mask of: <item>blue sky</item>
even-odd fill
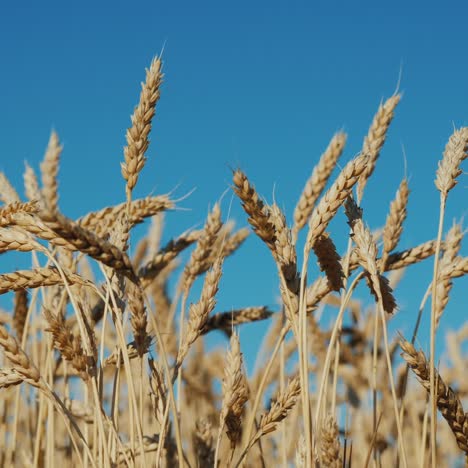
[[[136,196],[173,191],[180,197],[196,187],[196,191],[180,204],[188,210],[167,215],[167,238],[203,221],[208,209],[228,188],[232,167],[242,167],[268,202],[275,198],[290,216],[306,178],[335,131],[342,129],[349,134],[342,165],[357,153],[379,103],[394,92],[401,72],[402,99],[375,174],[368,185],[363,205],[367,222],[374,228],[383,225],[389,204],[405,172],[404,148],[411,193],[402,249],[436,236],[439,197],[433,183],[437,162],[454,127],[468,125],[468,63],[466,59],[466,19],[468,7],[464,2],[357,2],[186,2],[108,2],[5,2],[0,8],[0,125],[2,140],[0,167],[19,189],[26,160],[37,169],[52,128],[56,129],[64,145],[60,181],[60,204],[65,214],[73,217],[125,199],[124,183],[119,171],[125,137],[146,65],[163,49],[165,79],[155,121],[147,162],[136,189]],[[278,283],[268,250],[253,236],[236,256],[227,261],[219,299],[220,310],[262,304],[275,305]],[[419,302],[430,279],[430,264],[408,273],[396,295],[401,307],[394,326],[409,335]],[[467,314],[462,292],[468,285],[466,279],[457,280],[440,330],[459,327]],[[448,200],[447,225],[466,214],[467,182],[464,175]],[[252,326],[243,331],[247,351],[254,351],[262,326]],[[338,245],[345,247],[345,218],[341,212],[333,226]],[[2,262],[2,271],[28,264],[28,256]],[[240,225],[246,225],[246,218],[235,199],[230,212]],[[230,210],[231,193],[223,197],[224,212]],[[423,330],[420,343],[427,345],[426,334]]]

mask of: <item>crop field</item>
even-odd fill
[[[121,187],[126,201],[72,219],[58,197],[68,188],[60,184],[61,139],[53,130],[39,169],[26,165],[23,187],[14,187],[4,173],[0,173],[0,253],[4,259],[0,280],[0,292],[11,306],[0,310],[0,466],[173,467],[387,467],[464,466],[468,457],[468,361],[463,344],[468,338],[466,305],[459,315],[459,328],[444,342],[438,328],[459,279],[468,273],[468,258],[459,253],[464,232],[462,212],[454,223],[444,215],[452,196],[466,196],[455,188],[468,152],[468,128],[455,128],[435,169],[433,189],[441,203],[433,207],[435,226],[423,243],[401,248],[412,180],[404,176],[391,202],[379,204],[385,224],[379,229],[370,228],[361,201],[377,196],[366,189],[403,96],[397,91],[369,113],[369,128],[358,154],[344,157],[347,136],[342,130],[323,142],[324,153],[315,158],[313,168],[297,168],[306,175],[294,211],[287,214],[277,202],[269,203],[242,167],[225,168],[230,181],[226,194],[200,214],[201,226],[175,233],[163,214],[190,205],[190,195],[179,200],[171,193],[136,198],[134,191],[144,167],[163,80],[162,60],[157,56],[149,65],[126,135],[126,147],[114,164],[121,164]],[[241,258],[245,269],[256,259],[243,255],[242,245],[249,235],[257,238],[258,248],[270,253],[277,280],[277,306],[257,304],[224,310],[217,307],[223,273],[230,268],[230,256]],[[411,326],[401,333],[390,325],[403,299],[397,292],[404,271],[419,263],[431,274],[418,310],[404,311]],[[247,372],[243,330],[251,322],[262,322],[268,331],[255,344],[257,366]],[[429,346],[422,351],[419,336],[422,315],[430,317]],[[12,254],[30,257],[30,268],[6,270]],[[227,199],[243,209],[243,217],[231,219]],[[224,338],[224,348],[208,344],[214,333]],[[335,236],[345,237],[347,248],[338,252]],[[134,228],[144,223],[145,236],[134,236]],[[443,362],[437,359],[446,343]]]

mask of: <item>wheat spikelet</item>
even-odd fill
[[[390,254],[387,261],[385,271],[389,271],[402,269],[419,262],[434,255],[436,242],[431,240],[415,247],[403,251]],[[326,297],[331,291],[328,281],[326,277],[321,276],[311,285],[307,288],[306,299],[307,309],[309,312],[315,309],[318,303]],[[467,265],[463,260],[459,260],[454,266],[451,275],[453,277],[462,276],[466,273]],[[350,273],[360,266],[357,253],[353,251],[350,260],[349,269]],[[377,259],[377,265],[380,272],[382,265],[380,259]]]
[[[300,278],[297,269],[297,258],[295,245],[293,244],[291,230],[288,228],[284,214],[275,203],[271,206],[265,206],[263,211],[268,215],[269,224],[274,228],[274,243],[272,246],[272,253],[278,268],[281,274],[280,281],[280,291],[284,306],[286,315],[292,324],[299,309],[299,296]]]
[[[162,81],[161,62],[160,58],[156,57],[152,62],[149,69],[146,70],[146,82],[142,84],[142,88],[140,96],[140,100],[132,116],[132,125],[126,132],[127,145],[124,149],[124,158],[125,162],[121,164],[122,174],[127,183],[126,189],[127,193],[127,198],[130,199],[130,195],[137,182],[139,173],[141,172],[146,160],[145,153],[149,145],[149,134],[151,130],[151,122],[155,112],[155,107],[160,95],[160,86]]]
[[[273,252],[274,257],[278,263],[283,274],[287,284],[291,291],[296,292],[298,287],[297,280],[297,258],[295,246],[292,244],[291,232],[286,223],[286,220],[284,214],[276,204],[272,204],[268,210],[270,223],[274,226],[275,232],[275,248]]]
[[[151,221],[146,238],[148,239],[148,251],[146,259],[150,259],[154,257],[161,247],[162,240],[163,230],[165,226],[165,212],[160,212],[151,218]]]
[[[236,325],[268,319],[274,313],[265,306],[259,307],[249,307],[215,314],[210,317],[205,324],[201,334],[205,334],[213,330],[221,330],[227,334],[230,338],[232,331]]]
[[[362,211],[350,196],[345,203],[345,211],[349,221],[348,222],[352,229],[353,233],[353,239],[356,245],[355,253],[356,253],[358,263],[373,276],[378,274],[376,262],[377,256],[377,249],[369,229],[365,227],[362,218]]]
[[[271,251],[275,252],[275,241],[276,239],[274,227],[271,222],[267,211],[264,205],[255,189],[250,183],[246,175],[238,168],[233,174],[234,191],[241,201],[245,211],[249,216],[248,221],[251,225],[254,231],[267,245]]]
[[[15,226],[19,227],[23,230],[41,239],[45,240],[58,247],[63,247],[72,251],[77,250],[72,244],[65,239],[59,236],[51,229],[37,216],[24,212],[17,212],[12,217]]]
[[[363,172],[359,179],[357,190],[357,199],[362,201],[363,192],[367,181],[374,171],[377,160],[386,138],[387,132],[394,115],[394,111],[400,100],[401,95],[397,94],[389,98],[385,103],[380,105],[378,110],[369,129],[368,133],[364,140],[362,153],[368,155],[369,159]]]
[[[383,277],[379,272],[377,266],[377,248],[369,229],[365,227],[362,218],[362,211],[351,198],[348,198],[345,207],[349,222],[353,232],[353,239],[356,244],[356,253],[360,264],[367,273],[367,280],[371,292],[378,303],[378,290],[381,294],[384,310],[388,313],[393,313],[396,308],[396,302],[394,298],[387,278]]]
[[[468,145],[468,126],[457,130],[456,129],[449,139],[444,152],[443,158],[439,163],[436,175],[435,185],[440,192],[442,196],[446,197],[448,193],[457,183],[456,179],[461,173],[460,164],[467,157]]]
[[[23,202],[16,202],[8,204],[0,208],[0,227],[5,227],[9,225],[14,224],[14,215],[17,213],[36,213],[38,210],[38,205],[37,201]]]
[[[463,238],[463,233],[460,224],[454,224],[447,234],[444,244],[445,248],[439,264],[436,289],[435,306],[435,323],[437,329],[442,315],[448,302],[450,292],[452,288],[452,282],[451,273],[453,266],[461,247],[461,242]]]
[[[141,456],[141,453],[136,451],[132,448],[132,444],[125,444],[119,448],[119,456],[117,460],[118,466],[122,466],[128,464],[127,460],[140,456]],[[157,437],[144,436],[143,445],[143,455],[150,454],[158,450],[159,442]],[[166,454],[167,466],[176,466],[177,458],[175,457],[176,453],[171,453],[171,457],[169,454]],[[171,446],[171,451],[173,448]]]
[[[22,339],[25,324],[28,311],[28,294],[26,290],[22,289],[15,292],[15,298],[13,320],[13,326],[15,330],[17,338],[20,340]]]
[[[383,308],[387,313],[391,314],[397,310],[397,303],[394,296],[392,287],[388,278],[382,275],[378,275],[378,282],[379,286],[382,296]],[[366,281],[369,286],[371,294],[373,295],[376,302],[378,302],[378,296],[376,292],[375,284],[371,282],[368,276],[366,276]]]
[[[454,262],[451,267],[450,275],[452,279],[453,278],[461,277],[467,274],[468,274],[468,257],[464,257],[462,258],[458,257]]]
[[[130,311],[130,320],[133,332],[135,345],[141,357],[146,353],[148,348],[147,319],[147,313],[144,302],[143,294],[140,288],[133,284],[129,284],[127,289],[128,299],[128,303]]]
[[[322,155],[318,163],[314,168],[312,174],[308,180],[297,203],[294,213],[294,221],[293,232],[295,236],[306,224],[312,212],[314,205],[323,191],[331,175],[344,148],[346,141],[346,134],[342,132],[338,132],[333,137],[326,150]]]
[[[239,339],[237,333],[233,332],[230,339],[230,350],[227,354],[224,377],[222,382],[223,394],[223,398],[222,407],[220,415],[220,427],[223,428],[226,424],[227,428],[226,434],[231,442],[231,447],[235,447],[241,436],[241,419],[245,404],[248,399],[248,390],[245,377],[243,371],[243,359],[240,347]]]
[[[42,199],[42,192],[40,188],[37,176],[33,168],[26,163],[25,166],[25,171],[23,175],[24,183],[25,194],[29,201],[37,200],[39,204],[41,209],[44,209],[44,203]]]
[[[73,367],[84,381],[89,378],[88,370],[87,359],[79,339],[75,336],[70,328],[66,323],[63,316],[59,313],[55,315],[45,307],[43,313],[50,327],[45,330],[52,334],[55,348],[59,350],[63,358],[71,363]]]
[[[43,162],[41,164],[42,186],[43,184],[42,193],[42,197],[44,204],[44,208],[52,212],[58,211],[58,183],[57,179],[59,167],[59,163],[62,147],[59,142],[58,136],[56,132],[52,131],[48,144]]]
[[[5,327],[0,324],[0,346],[4,349],[5,357],[15,366],[14,369],[23,379],[25,381],[36,387],[41,387],[39,370],[31,362],[29,358],[19,345],[16,339],[10,335]]]
[[[321,199],[315,208],[311,216],[309,223],[309,228],[306,243],[308,249],[312,248],[317,239],[324,233],[329,223],[336,213],[341,205],[351,193],[354,186],[367,165],[368,159],[367,155],[361,155],[347,164],[331,187]]]
[[[189,317],[188,328],[185,333],[179,351],[177,361],[177,366],[180,366],[190,347],[201,334],[208,320],[208,317],[216,305],[216,301],[215,297],[218,290],[218,287],[222,272],[222,259],[218,259],[215,263],[210,271],[206,275],[200,299],[196,304],[191,304],[189,311]]]
[[[43,286],[51,286],[59,284],[63,284],[63,280],[59,272],[54,268],[38,268],[31,270],[18,270],[14,272],[0,275],[0,294],[4,294],[9,291],[16,291],[27,288],[35,288]],[[86,285],[87,281],[79,275],[64,271],[65,277],[70,284],[81,284]]]
[[[381,259],[381,263],[384,271],[388,258],[388,255],[394,250],[398,243],[403,229],[403,224],[407,214],[407,207],[409,192],[407,179],[405,178],[401,182],[395,198],[390,205],[390,211],[385,224],[382,237],[383,237],[383,250]]]
[[[306,295],[306,299],[307,309],[309,312],[315,309],[321,300],[331,292],[327,278],[324,276],[320,276],[307,288]]]
[[[188,291],[198,275],[199,276],[209,269],[211,265],[209,261],[208,261],[217,236],[222,226],[220,205],[217,202],[209,214],[202,233],[199,238],[196,246],[192,253],[189,261],[184,270],[184,276],[183,283],[185,291]]]
[[[103,361],[102,365],[103,367],[114,366],[119,362],[121,367],[125,366],[121,359],[121,347],[116,347],[108,357]],[[126,352],[130,360],[135,359],[141,357],[140,352],[135,341],[132,341],[126,344]],[[147,334],[143,347],[147,352],[152,343],[152,337]]]
[[[324,466],[332,468],[339,468],[343,466],[342,458],[340,452],[340,446],[338,426],[334,417],[329,414],[321,428],[321,435],[320,454],[321,462]]]
[[[27,234],[17,229],[13,228],[0,228],[0,253],[13,250],[24,252],[28,252],[33,250],[40,251],[45,251],[46,249],[40,244],[34,240]]]
[[[151,217],[163,211],[174,209],[174,202],[166,195],[157,195],[134,200],[129,204],[128,223],[132,227],[143,222],[146,218]],[[81,226],[94,232],[99,235],[104,235],[114,224],[116,220],[127,210],[127,203],[123,203],[114,206],[106,207],[98,211],[89,213],[76,221],[81,225]]]
[[[150,371],[149,382],[151,403],[155,420],[161,425],[163,424],[164,416],[164,410],[166,403],[166,395],[167,387],[164,380],[164,376],[161,370],[151,357],[148,360]]]
[[[57,237],[64,239],[67,243],[65,247],[71,244],[75,249],[87,254],[107,266],[117,271],[121,272],[130,278],[135,280],[135,276],[131,262],[127,255],[121,250],[109,242],[97,236],[93,233],[83,228],[78,224],[58,213],[53,214],[48,212],[41,213],[42,219]]]
[[[400,269],[419,262],[435,254],[436,245],[436,241],[431,240],[412,248],[403,251],[390,254],[388,257],[385,268],[386,271]],[[378,268],[382,268],[381,264]]]
[[[13,187],[4,173],[0,171],[0,200],[7,204],[15,203],[21,201],[19,195]]]
[[[284,420],[295,405],[300,392],[300,378],[297,376],[291,380],[290,380],[286,388],[277,398],[272,404],[268,412],[262,414],[260,421],[259,428],[256,434],[253,438],[254,443],[249,444],[252,446],[259,438],[276,430],[279,423]]]
[[[156,253],[153,258],[138,270],[138,276],[143,279],[148,280],[154,279],[166,266],[178,256],[178,254],[198,240],[203,232],[204,231],[192,231],[168,242],[165,247]]]
[[[328,233],[325,233],[318,237],[313,246],[314,253],[317,257],[318,263],[321,271],[325,272],[330,290],[335,291],[339,291],[343,285],[343,279],[344,275],[341,263],[341,259],[331,238]]]
[[[11,386],[15,386],[21,384],[25,379],[20,375],[13,369],[5,368],[0,369],[0,389],[4,388],[8,388]]]
[[[210,259],[211,264],[219,253],[224,259],[231,255],[238,250],[243,243],[249,235],[249,228],[242,228],[232,234],[223,232],[223,230],[220,231],[213,247]]]
[[[206,419],[197,420],[195,427],[195,431],[193,435],[193,442],[196,459],[198,467],[213,466],[214,462],[214,448],[213,446],[214,440],[211,423]]]
[[[132,262],[134,269],[136,270],[140,268],[143,261],[147,255],[148,251],[149,242],[147,238],[145,237],[140,240],[137,245],[135,249],[135,251],[133,255]]]
[[[297,445],[295,456],[295,468],[306,468],[306,450],[307,450],[304,436],[302,434],[299,438]]]

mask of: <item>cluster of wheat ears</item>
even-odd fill
[[[404,177],[389,208],[384,228],[378,233],[369,231],[360,205],[367,181],[373,172],[401,95],[395,94],[379,106],[359,155],[345,164],[334,181],[331,177],[345,146],[346,134],[336,133],[316,165],[299,198],[289,226],[279,205],[264,202],[242,169],[233,171],[232,188],[246,213],[251,228],[272,255],[277,271],[281,303],[274,312],[263,305],[218,312],[216,298],[225,260],[237,251],[250,232],[248,228],[235,229],[232,221],[223,221],[220,202],[213,205],[202,229],[183,232],[161,247],[162,213],[175,208],[175,202],[168,194],[135,199],[131,196],[143,166],[162,81],[161,61],[157,57],[150,65],[127,133],[122,166],[126,201],[71,220],[58,207],[58,169],[62,149],[57,134],[52,132],[38,176],[28,165],[23,176],[27,201],[23,202],[4,174],[0,174],[0,254],[10,251],[31,252],[32,268],[0,274],[0,294],[14,294],[13,312],[0,311],[0,466],[130,466],[251,467],[276,465],[305,467],[378,466],[447,466],[464,462],[468,454],[468,415],[463,408],[463,399],[468,395],[467,360],[461,353],[462,341],[468,337],[466,325],[448,339],[451,364],[439,372],[435,336],[455,278],[468,274],[468,259],[459,254],[464,229],[456,223],[445,233],[444,212],[449,191],[454,187],[468,148],[468,128],[457,129],[450,137],[436,172],[435,189],[440,192],[440,221],[433,238],[406,250],[397,249],[407,214],[408,180]],[[411,317],[416,324],[412,337],[389,336],[386,329],[397,307],[393,291],[404,269],[423,260],[434,272],[418,313]],[[250,376],[246,375],[239,338],[243,324],[261,320],[272,322],[257,353],[265,357]],[[339,256],[327,227],[343,205],[348,222],[341,227],[349,234],[348,250]],[[421,314],[426,310],[431,317],[430,348],[426,355],[415,347]],[[204,347],[205,336],[217,330],[226,335],[227,351]],[[150,218],[148,234],[129,252],[129,241],[132,228]],[[360,282],[365,284],[375,301],[365,309],[353,293]],[[334,320],[328,327],[319,319],[325,306]],[[316,260],[322,273],[308,276],[308,264]],[[297,252],[299,233],[306,230],[302,252]],[[177,273],[175,293],[169,293],[168,281]],[[193,284],[203,277],[199,295],[194,298]]]

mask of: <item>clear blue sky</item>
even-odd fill
[[[203,221],[208,209],[230,185],[230,167],[241,166],[269,202],[274,197],[290,216],[297,198],[315,162],[336,130],[343,129],[350,135],[342,164],[357,153],[380,101],[393,93],[402,70],[401,90],[404,94],[375,174],[367,188],[364,204],[366,221],[374,228],[383,225],[389,204],[405,171],[404,146],[412,191],[402,249],[436,236],[439,197],[433,183],[436,166],[453,126],[468,125],[468,73],[466,23],[468,8],[466,2],[243,2],[134,1],[26,2],[4,2],[0,8],[0,133],[2,137],[0,168],[20,188],[25,159],[37,169],[52,128],[56,129],[64,145],[60,179],[61,208],[72,217],[124,200],[124,183],[119,172],[124,139],[146,66],[163,47],[165,78],[146,165],[136,189],[137,196],[176,190],[178,196],[197,189],[181,206],[192,210],[167,215],[167,238]],[[253,235],[238,254],[226,262],[219,309],[263,304],[276,305],[277,281],[269,251]],[[394,325],[409,335],[419,302],[429,280],[429,264],[408,274],[397,295],[401,308]],[[456,281],[453,297],[440,328],[457,328],[465,319],[467,310],[462,291],[468,286],[466,279]],[[449,198],[447,224],[466,213],[467,182],[464,176]],[[345,217],[341,212],[333,226],[338,245],[344,247]],[[251,327],[243,331],[247,349],[253,350],[262,327]],[[242,226],[247,223],[236,199],[230,213]],[[225,212],[229,211],[231,194],[222,199]],[[3,261],[2,272],[16,267]],[[23,255],[16,265],[30,261]]]

